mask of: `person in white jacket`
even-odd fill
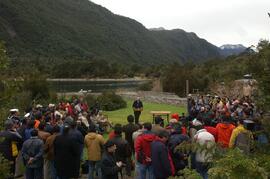
[[[205,130],[207,129],[201,129],[197,131],[194,137],[195,144],[196,143],[200,145],[200,146],[196,153],[196,169],[199,174],[205,179],[209,178],[207,173],[209,164],[212,160],[212,155],[214,151],[211,151],[212,148],[215,143],[215,139],[213,135],[210,133]]]

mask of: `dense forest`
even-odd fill
[[[179,29],[155,31],[146,29],[142,24],[132,19],[114,14],[108,10],[87,0],[0,0],[0,39],[6,42],[7,51],[9,55],[16,63],[22,61],[33,63],[38,63],[45,61],[44,63],[70,66],[73,60],[79,63],[75,67],[85,68],[85,61],[96,65],[96,61],[104,61],[110,65],[115,63],[133,65],[133,64],[146,65],[169,63],[184,63],[188,61],[201,62],[211,58],[219,57],[219,49],[205,40],[200,38],[194,33],[189,33]],[[56,73],[54,76],[60,74]]]

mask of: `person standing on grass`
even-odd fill
[[[116,144],[113,141],[109,140],[104,144],[105,151],[103,154],[101,162],[102,178],[103,179],[118,179],[118,175],[120,171],[121,173],[122,168],[124,165],[121,161],[117,162],[115,158],[114,154],[117,148]]]
[[[129,144],[126,140],[122,138],[122,128],[121,124],[116,124],[115,127],[114,131],[115,133],[115,137],[110,140],[115,144],[117,148],[116,147],[115,155],[116,161],[120,161],[124,163],[125,165],[125,173],[127,176],[131,176],[131,157],[132,155],[131,150]],[[121,170],[121,174],[123,177],[123,174]]]
[[[54,141],[57,135],[58,136],[60,133],[60,128],[57,124],[56,126],[54,126],[52,130],[53,134],[47,138],[44,148],[45,159],[44,166],[44,179],[55,179],[57,178],[55,166],[54,168]]]
[[[54,141],[54,157],[55,167],[58,179],[78,178],[79,177],[80,169],[81,146],[72,135],[73,134],[69,134],[70,128],[69,124],[68,126],[66,123],[63,127],[63,132],[61,135],[57,135]]]
[[[151,123],[144,123],[143,125],[143,129],[144,129],[143,133],[136,138],[135,143],[135,152],[137,163],[136,162],[136,167],[138,170],[138,178],[141,179],[154,179],[153,169],[152,165],[151,152],[151,143],[156,139],[156,135],[152,132],[151,133],[152,125]]]
[[[143,110],[143,104],[139,97],[136,97],[138,98],[134,101],[132,106],[133,108],[135,120],[135,124],[138,124],[139,122],[139,118],[141,114],[141,113]]]
[[[86,148],[87,148],[88,156],[89,170],[88,179],[94,179],[94,172],[95,170],[98,175],[98,179],[100,179],[102,178],[101,169],[101,163],[102,151],[102,147],[105,143],[105,140],[102,135],[96,133],[96,128],[94,125],[90,125],[89,128],[89,133],[86,135],[84,140]]]
[[[152,163],[154,175],[156,179],[166,179],[170,176],[173,176],[175,172],[175,171],[172,159],[169,153],[169,151],[166,145],[167,140],[168,142],[169,137],[169,133],[166,131],[161,131],[156,138],[151,144],[151,153]]]
[[[128,124],[124,126],[123,127],[123,131],[125,134],[125,138],[128,142],[131,148],[133,154],[135,153],[134,144],[132,137],[133,133],[139,129],[139,126],[135,124],[134,123],[134,117],[133,115],[129,115],[127,118]]]
[[[43,146],[44,144],[42,140],[38,138],[38,130],[35,129],[31,131],[31,138],[27,140],[23,143],[22,151],[22,155],[24,163],[26,167],[25,176],[26,179],[42,179],[43,177]]]
[[[15,173],[15,170],[16,158],[18,154],[19,144],[20,146],[22,142],[22,138],[18,133],[15,128],[13,121],[9,120],[7,120],[4,125],[5,125],[5,129],[4,131],[0,131],[0,154],[3,155],[4,158],[9,161],[10,165],[10,169],[9,173],[12,175],[16,174]]]

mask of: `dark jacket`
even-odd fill
[[[132,138],[132,134],[140,128],[135,124],[131,123],[128,124],[124,126],[123,127],[123,131],[125,134],[125,138],[129,144],[133,152],[134,150],[134,143]]]
[[[163,143],[158,139],[157,139],[151,143],[151,153],[152,165],[154,173],[154,176],[157,178],[167,178],[172,175],[173,172],[171,166],[171,162],[169,158],[169,155],[168,150],[165,144]]]
[[[104,152],[103,157],[102,155],[101,165],[102,175],[102,179],[118,179],[118,172],[122,171],[121,170],[121,168],[116,165],[116,160],[114,156],[112,156],[114,155],[107,152]]]
[[[76,178],[79,176],[80,164],[80,150],[81,152],[80,145],[74,140],[73,136],[72,138],[69,134],[67,135],[62,135],[56,136],[55,140],[54,141],[54,156],[55,166],[57,173],[58,176],[61,177],[72,178]]]
[[[189,141],[189,137],[185,135],[178,133],[172,133],[169,139],[168,144],[169,149],[173,160],[176,171],[180,170],[181,169],[185,168],[185,165],[186,167],[188,161],[186,160],[185,159],[185,154],[181,152],[177,151],[174,151],[175,147],[179,145],[180,144],[185,141]]]
[[[0,153],[2,153],[5,159],[12,161],[16,158],[12,156],[12,146],[11,148],[12,142],[16,142],[18,147],[19,148],[20,148],[22,141],[22,137],[16,132],[8,130],[0,132],[0,140],[1,138],[0,147]]]
[[[43,141],[37,137],[31,137],[30,139],[26,140],[23,144],[22,151],[22,155],[24,163],[27,168],[38,168],[43,166]],[[28,164],[28,162],[31,157],[34,158],[33,162],[30,164]]]
[[[117,147],[115,153],[116,162],[117,161],[121,161],[125,163],[126,163],[126,159],[132,155],[131,153],[131,149],[128,143],[124,138],[123,140],[121,135],[116,135],[115,137],[111,139],[116,145]]]

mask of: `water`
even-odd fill
[[[123,80],[121,79],[117,80],[113,79],[101,79],[97,80],[77,79],[50,79],[46,80],[48,81],[50,88],[56,92],[77,92],[81,90],[81,89],[86,90],[86,91],[91,90],[91,92],[102,92],[112,90],[126,90],[133,91],[137,89],[140,85],[148,82],[148,80],[143,80],[127,79]]]

